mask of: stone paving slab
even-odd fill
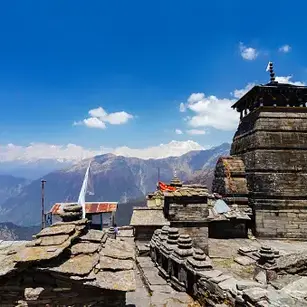
[[[144,268],[143,271],[144,275],[146,279],[150,285],[167,285],[167,282],[159,275],[158,274],[158,270],[155,268]]]
[[[137,257],[137,262],[141,268],[151,268],[155,267],[155,265],[153,261],[148,257]]]

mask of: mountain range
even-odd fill
[[[191,151],[178,157],[171,157],[159,159],[144,159],[107,154],[95,156],[92,160],[91,167],[91,178],[93,183],[94,195],[87,196],[87,201],[118,201],[121,203],[127,203],[134,199],[143,199],[147,193],[155,190],[158,179],[168,182],[172,179],[175,171],[182,181],[203,181],[210,187],[213,176],[213,171],[218,157],[229,154],[230,145],[226,143],[219,146],[206,150],[201,150]],[[27,226],[36,225],[40,223],[41,213],[41,177],[22,187],[19,192],[8,197],[0,205],[0,222],[11,222],[18,225]],[[46,210],[50,210],[51,206],[56,202],[77,201],[84,175],[89,163],[89,158],[74,165],[58,170],[51,172],[44,176],[46,183],[45,192],[46,202]]]

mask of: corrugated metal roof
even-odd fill
[[[101,213],[114,212],[117,210],[117,202],[86,202],[85,205],[86,213],[89,214]],[[73,203],[57,203],[51,208],[50,213],[57,215],[61,214],[63,211],[63,207],[66,205],[71,204],[75,204]]]

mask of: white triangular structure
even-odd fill
[[[266,71],[269,71],[270,67],[270,66],[272,63],[273,62],[269,62],[267,66]]]
[[[85,218],[86,214],[85,207],[85,196],[87,192],[89,178],[89,174],[91,162],[90,160],[89,165],[86,171],[82,186],[80,192],[78,202],[78,204],[82,206],[82,218]]]

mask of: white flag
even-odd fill
[[[269,71],[270,67],[270,66],[272,63],[273,62],[269,62],[267,66],[266,71]]]
[[[85,202],[85,197],[87,193],[88,183],[89,174],[90,166],[91,162],[90,162],[85,174],[84,180],[83,182],[79,196],[78,203],[81,207],[82,205],[82,218],[84,218],[86,217]]]

